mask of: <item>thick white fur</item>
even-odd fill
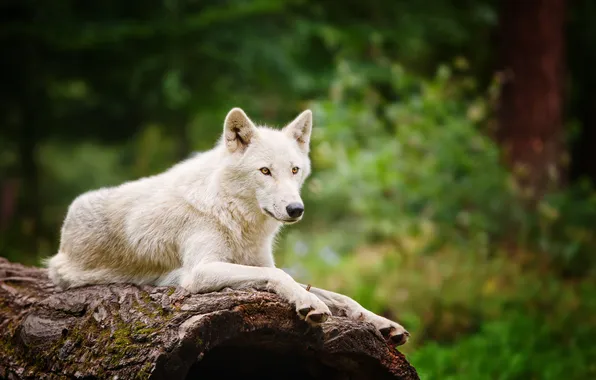
[[[280,269],[275,268],[272,247],[275,236],[282,225],[296,222],[302,218],[291,218],[286,210],[288,203],[301,204],[300,192],[301,186],[310,173],[309,144],[312,127],[312,115],[310,109],[302,113],[281,131],[255,126],[241,109],[235,107],[226,116],[222,138],[213,149],[196,155],[178,164],[161,174],[125,183],[119,186],[91,191],[77,197],[70,206],[62,228],[59,252],[47,261],[50,279],[62,289],[90,284],[130,282],[137,284],[172,285],[181,286],[192,292],[209,292],[226,288],[255,288],[272,290],[296,306],[298,313],[311,323],[322,323],[331,313],[329,308],[354,318],[366,320],[374,324],[378,329],[404,343],[408,334],[399,324],[375,315],[346,296],[314,288],[309,292]],[[261,168],[268,168],[271,175],[263,174]],[[293,174],[292,168],[300,168]]]

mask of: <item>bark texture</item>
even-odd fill
[[[517,178],[524,191],[531,200],[540,199],[545,193],[560,186],[564,179],[563,171],[566,160],[563,136],[564,54],[565,45],[564,30],[566,0],[538,0],[534,1],[504,0],[500,4],[501,57],[504,74],[504,80],[500,103],[499,126],[499,137],[508,162],[513,168]]]
[[[91,286],[59,292],[50,283],[43,269],[22,266],[0,258],[0,378],[13,379],[94,378],[127,379],[138,378],[163,379],[225,379],[229,378],[252,379],[419,379],[416,371],[396,349],[382,338],[372,325],[335,316],[319,327],[311,327],[298,318],[292,306],[284,302],[274,294],[266,292],[226,290],[211,294],[192,295],[179,288],[124,285]]]

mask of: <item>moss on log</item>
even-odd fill
[[[50,284],[44,269],[22,266],[0,258],[0,378],[23,379],[83,378],[88,379],[217,379],[221,378],[264,379],[418,379],[416,372],[406,359],[369,324],[335,316],[319,327],[312,327],[298,318],[292,307],[274,294],[266,292],[226,290],[214,293],[192,295],[180,288],[125,285],[91,286],[59,292]]]

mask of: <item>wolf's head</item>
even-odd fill
[[[222,142],[226,149],[227,160],[226,183],[228,187],[233,186],[237,188],[227,189],[256,212],[260,212],[283,223],[294,223],[300,220],[304,212],[304,205],[300,196],[301,186],[310,173],[309,146],[312,124],[312,114],[310,110],[303,112],[281,130],[277,130],[255,125],[240,108],[233,108],[225,118]]]

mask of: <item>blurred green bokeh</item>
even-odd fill
[[[387,0],[334,2],[329,0],[187,1],[181,0],[80,2],[63,0],[48,2],[9,1],[0,8],[7,21],[0,32],[8,69],[2,71],[0,154],[2,209],[0,216],[0,255],[35,266],[57,249],[60,225],[70,202],[81,192],[161,172],[196,150],[209,149],[219,137],[225,112],[237,105],[256,121],[280,126],[308,106],[316,116],[312,144],[313,173],[303,191],[307,214],[300,224],[285,229],[276,248],[277,263],[301,281],[350,295],[371,310],[401,322],[412,332],[412,341],[402,348],[424,379],[596,379],[596,236],[596,195],[588,182],[577,180],[541,199],[535,207],[526,208],[523,193],[501,159],[501,149],[491,136],[501,79],[494,71],[495,47],[488,42],[498,25],[496,2],[488,0],[408,2]],[[590,1],[579,1],[571,11],[569,59],[575,69],[579,58],[596,63],[596,55],[572,44],[575,37],[596,44],[596,28],[585,15],[595,8]],[[578,69],[570,76],[574,86],[565,127],[570,140],[578,127],[580,96],[595,77]]]

